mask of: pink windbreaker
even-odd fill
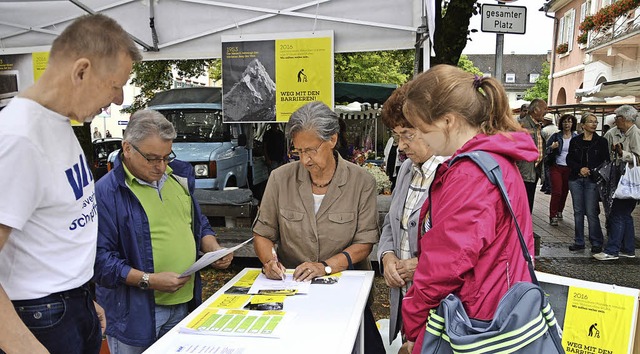
[[[437,307],[448,294],[453,293],[459,297],[470,317],[485,320],[491,319],[501,298],[515,282],[531,280],[512,218],[498,190],[475,163],[468,159],[460,159],[449,168],[446,161],[438,169],[430,190],[430,196],[423,208],[423,214],[431,204],[431,229],[419,239],[419,260],[412,284],[402,302],[403,330],[408,340],[416,342],[413,353],[420,353],[429,310]],[[481,134],[475,136],[456,152],[454,156],[464,152],[482,150],[491,154],[501,167],[504,181],[510,200],[530,253],[534,254],[533,226],[524,184],[515,162],[519,160],[534,161],[538,155],[537,149],[528,132],[488,135]]]

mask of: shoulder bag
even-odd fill
[[[497,186],[514,220],[523,255],[526,260],[533,283],[519,282],[509,289],[499,302],[497,309],[491,321],[482,321],[469,318],[460,299],[455,294],[449,294],[436,309],[431,310],[427,324],[421,354],[443,354],[518,353],[543,354],[564,353],[561,341],[561,332],[550,304],[536,278],[532,261],[523,236],[514,214],[502,177],[500,166],[489,154],[483,151],[475,151],[459,155],[450,161],[449,166],[462,157],[470,158],[483,170],[493,184]]]

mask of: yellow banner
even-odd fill
[[[566,353],[599,354],[625,354],[629,352],[631,323],[633,323],[634,307],[636,299],[632,296],[576,287],[569,287],[563,330],[562,342]]]
[[[275,47],[276,71],[276,120],[282,122],[287,121],[294,111],[305,104],[314,101],[322,101],[331,108],[333,104],[333,45],[331,37],[322,37],[318,38],[277,39]]]

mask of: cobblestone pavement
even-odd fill
[[[585,250],[576,252],[569,251],[568,247],[574,242],[574,218],[571,197],[569,193],[563,217],[558,226],[550,226],[548,217],[550,196],[540,192],[538,187],[534,204],[533,216],[534,232],[540,236],[541,244],[539,254],[536,258],[536,270],[573,278],[602,283],[636,288],[640,288],[640,206],[636,207],[633,213],[636,241],[636,259],[622,258],[618,260],[598,261],[591,256],[590,247],[588,239],[587,223],[585,219],[585,237],[587,241],[587,246]],[[600,218],[606,243],[607,235],[605,228],[604,210],[602,210]]]

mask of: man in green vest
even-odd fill
[[[221,248],[206,218],[202,215],[198,204],[192,196],[195,186],[194,168],[188,163],[176,160],[171,146],[176,134],[173,126],[160,112],[145,110],[133,114],[124,133],[122,151],[112,170],[96,183],[96,196],[98,207],[98,242],[94,278],[97,284],[96,293],[98,303],[105,309],[107,320],[107,339],[111,354],[141,353],[180,321],[201,302],[201,283],[199,273],[183,277],[179,275],[196,261],[197,252],[210,252]],[[214,268],[226,268],[231,264],[231,254],[213,263]]]

